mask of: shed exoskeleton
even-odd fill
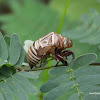
[[[57,62],[56,67],[58,64],[60,60],[64,65],[66,65],[67,67],[68,64],[66,60],[67,56],[72,55],[72,61],[73,61],[75,57],[73,52],[69,50],[64,50],[67,48],[73,47],[71,46],[73,45],[72,41],[65,37],[64,37],[61,35],[54,32],[52,32],[50,33],[45,36],[34,42],[32,46],[29,48],[28,53],[28,62],[31,68],[34,68],[32,67],[37,65],[36,64],[40,61],[41,61],[40,66],[41,66],[43,58],[43,57],[47,58],[51,55],[49,54],[52,54],[52,56]]]

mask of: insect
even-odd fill
[[[52,56],[57,62],[56,67],[60,61],[65,65],[67,66],[68,64],[66,60],[67,56],[72,55],[72,62],[75,58],[74,53],[72,51],[68,50],[67,50],[64,49],[68,48],[72,47],[73,44],[72,41],[67,38],[66,38],[61,35],[54,32],[52,32],[50,33],[36,41],[32,44],[32,47],[31,45],[28,51],[28,54],[27,59],[29,64],[32,69],[34,65],[35,67],[36,65],[39,61],[41,61],[40,64],[40,68],[43,60],[43,57],[47,58],[51,56],[49,55],[52,54]],[[66,50],[65,51],[64,51],[62,50]]]

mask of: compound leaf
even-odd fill
[[[93,91],[99,92],[100,90],[100,86],[97,84],[100,84],[100,69],[99,71],[100,67],[98,66],[93,66],[87,65],[95,61],[96,59],[96,54],[90,53],[92,54],[86,54],[79,57],[75,59],[75,61],[69,66],[71,67],[65,67],[67,68],[63,67],[59,68],[58,67],[57,72],[55,68],[53,68],[48,72],[52,75],[56,75],[54,79],[49,80],[41,86],[40,90],[42,91],[40,92],[47,93],[47,94],[44,98],[44,100],[54,100],[67,93],[71,93],[66,100],[82,100],[80,99],[86,100],[84,99],[88,100],[92,100],[87,98],[92,98],[92,97],[91,96],[93,95],[86,96],[90,93],[88,92],[95,92]],[[98,96],[94,97],[93,98],[95,100],[100,97]],[[61,70],[62,68],[63,72]]]
[[[0,100],[15,100],[15,95],[18,99],[19,100],[28,100],[28,98],[27,91],[29,94],[33,94],[32,95],[37,93],[37,89],[28,79],[27,74],[30,76],[31,75],[30,79],[33,79],[32,77],[33,75],[34,79],[35,79],[39,77],[38,76],[40,72],[36,73],[36,71],[34,74],[26,72],[27,73],[26,75],[24,71],[24,75],[22,72],[14,73],[12,72],[12,68],[8,67],[5,65],[1,68],[0,69],[0,95],[1,93],[0,98],[1,96]]]

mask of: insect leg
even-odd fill
[[[45,57],[46,59],[51,55],[49,53],[47,54],[42,56],[41,58],[40,67],[42,67],[43,61]]]
[[[63,58],[64,57],[58,54],[56,56],[65,66],[69,66],[68,65],[67,61]]]
[[[41,59],[40,66],[38,67],[42,67],[43,57],[45,56],[42,56]]]
[[[72,61],[76,58],[75,57],[74,53],[70,50],[65,50],[67,51],[63,51],[61,54],[64,58],[64,55],[67,59],[67,55],[68,56],[72,55],[72,59],[71,62],[74,62]]]
[[[57,62],[55,66],[57,67],[57,66],[60,61],[56,56],[57,55],[52,54],[53,57]]]

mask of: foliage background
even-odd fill
[[[20,0],[1,0],[0,1],[0,29],[3,33],[5,35],[10,35],[13,33],[17,33],[20,38],[21,44],[24,44],[24,40],[29,40],[29,39],[34,41],[48,33],[53,31],[57,32],[60,22],[63,13],[66,5],[67,0],[50,0],[52,1],[48,4],[44,4],[42,0],[42,2],[39,2],[39,0],[21,0],[23,2],[20,2]],[[68,12],[66,15],[61,32],[61,34],[71,39],[73,39],[72,40],[74,44],[71,50],[73,50],[75,54],[76,57],[86,53],[95,53],[99,56],[98,57],[96,62],[100,61],[100,55],[99,50],[100,52],[100,47],[99,36],[100,38],[99,32],[100,26],[99,22],[100,2],[99,0],[75,0],[71,0],[68,10]],[[42,71],[38,79],[34,80],[30,80],[38,89],[38,91],[40,87],[44,82],[53,77],[49,75],[49,78],[46,71]],[[40,95],[40,90],[39,93],[36,95],[32,95],[28,94],[29,98],[29,100],[33,100],[33,98],[36,100],[42,99],[38,96]],[[88,13],[89,14],[82,17],[81,16],[86,13]],[[90,33],[89,35],[89,31],[85,31],[89,29],[90,29]],[[53,66],[55,62],[56,61],[52,61]],[[93,19],[97,19],[98,17],[98,20],[97,21]],[[91,11],[89,10],[92,8],[93,8]],[[95,28],[96,29],[92,30],[91,29]],[[98,36],[96,37],[94,39],[94,36]],[[93,23],[92,24],[92,25],[89,24]],[[98,31],[98,33],[95,32]],[[82,39],[83,41],[83,42],[81,41]],[[82,35],[85,34],[87,35]],[[64,98],[67,96],[63,97]],[[88,25],[87,23],[88,21]]]

